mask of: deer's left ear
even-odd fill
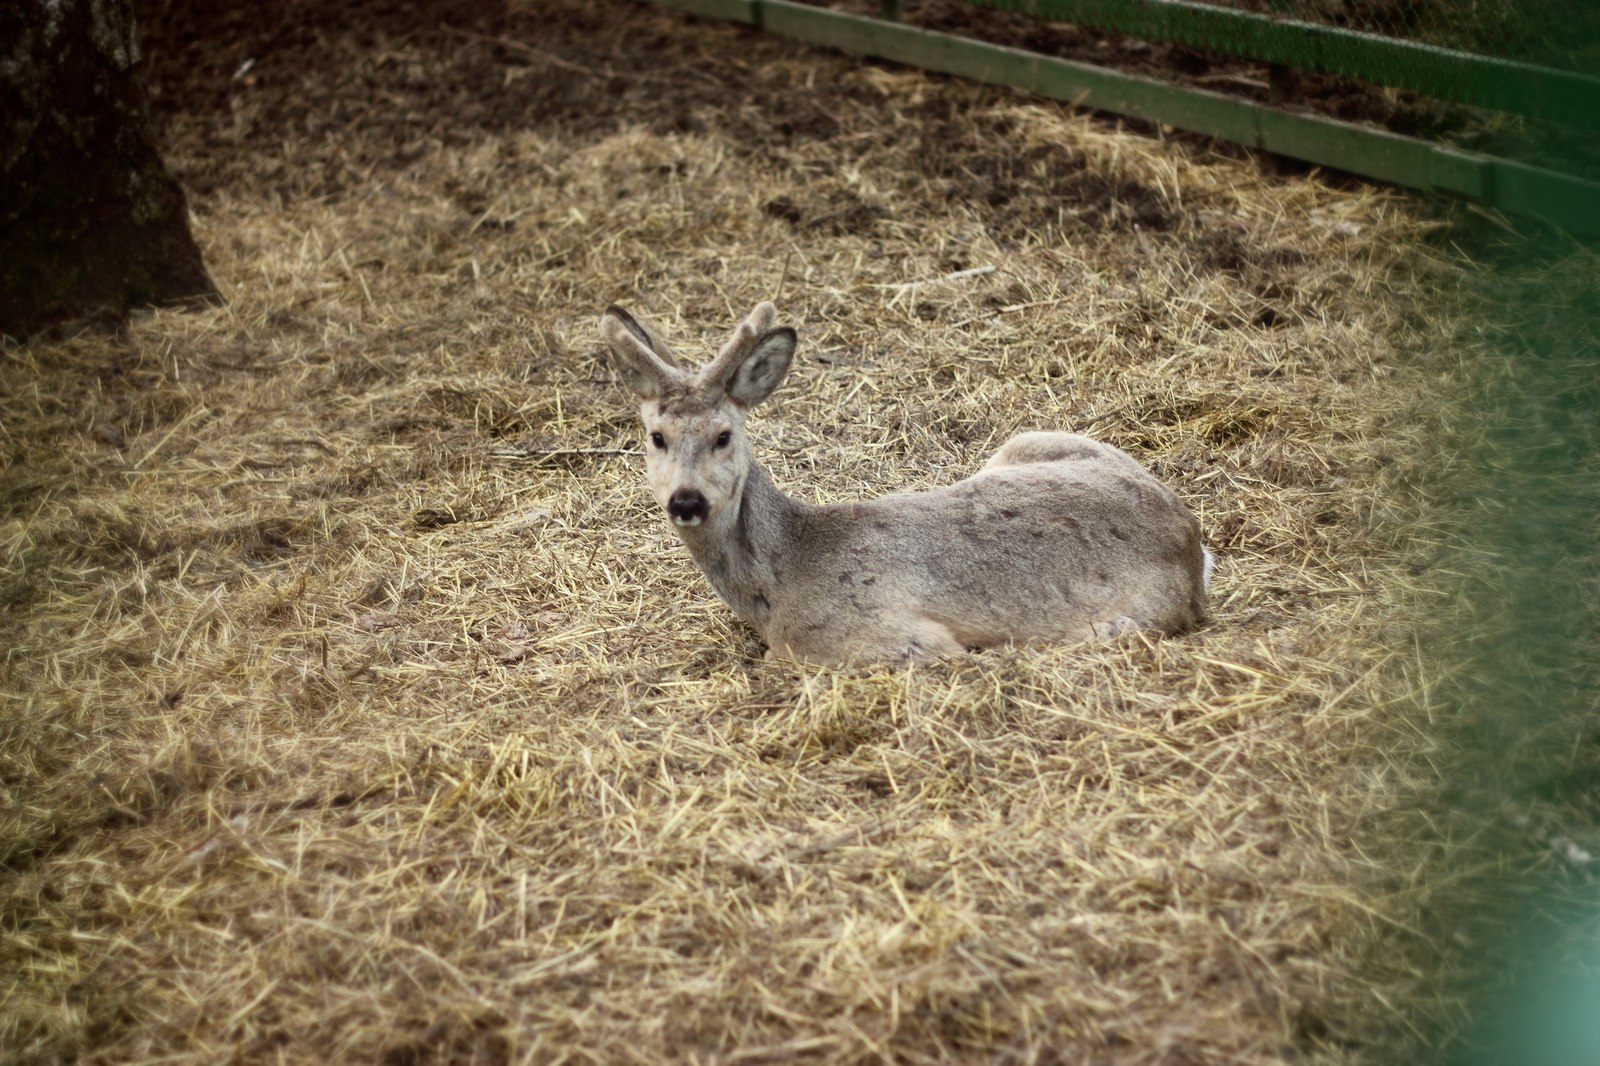
[[[766,399],[781,383],[786,375],[797,347],[796,331],[788,326],[766,332],[756,340],[734,370],[726,388],[728,398],[742,407],[752,407]]]

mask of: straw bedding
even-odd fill
[[[1278,1062],[1304,1055],[1373,1062],[1357,1031],[1388,1033],[1458,1009],[1363,991],[1360,957],[1392,911],[1349,834],[1394,797],[1416,717],[1409,620],[1433,587],[1410,546],[1423,409],[1448,409],[1455,387],[1429,353],[1470,330],[1471,307],[1422,314],[1471,271],[1398,194],[1288,173],[1036,100],[846,59],[629,4],[554,1],[492,19],[444,7],[362,13],[304,4],[275,27],[177,7],[153,28],[159,115],[225,308],[144,316],[120,332],[42,339],[4,350],[4,677],[0,1047],[12,1061],[692,1062],[871,1061]],[[789,491],[826,501],[942,483],[970,472],[1014,430],[1076,428],[1130,450],[1192,503],[1219,558],[1210,625],[1189,637],[996,650],[931,665],[828,670],[770,661],[694,570],[644,488],[634,414],[599,350],[595,321],[611,300],[640,309],[692,356],[767,297],[803,339],[792,380],[750,422],[757,451]]]

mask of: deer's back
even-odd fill
[[[971,647],[1029,638],[1082,639],[1104,624],[1129,621],[1171,632],[1189,628],[1204,616],[1201,542],[1197,521],[1179,498],[1128,455],[1106,445],[1066,434],[1024,434],[1007,443],[983,471],[947,487],[813,509],[799,523],[778,577],[783,601],[774,605],[771,641],[798,647],[808,640],[849,641],[850,633],[923,624],[944,628],[959,644]]]

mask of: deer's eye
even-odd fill
[[[651,442],[655,448],[664,450],[666,447],[666,442],[662,433],[658,431],[649,433]]]
[[[731,437],[731,431],[724,430],[717,435],[714,447],[719,448],[725,447],[730,443]]]

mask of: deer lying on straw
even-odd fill
[[[686,368],[651,330],[626,311],[612,305],[601,320],[601,333],[626,383],[638,398],[646,437],[648,483],[695,560],[722,598],[766,640],[771,653],[827,663],[931,658],[1026,638],[1079,640],[1142,625],[1172,634],[1203,620],[1211,556],[1202,546],[1197,520],[1177,496],[1125,452],[1082,436],[1057,432],[1025,432],[1008,440],[975,475],[947,487],[821,507],[786,496],[755,459],[743,428],[748,411],[776,390],[788,371],[798,341],[792,327],[774,328],[775,308],[762,302],[738,328],[714,359],[697,372]]]

